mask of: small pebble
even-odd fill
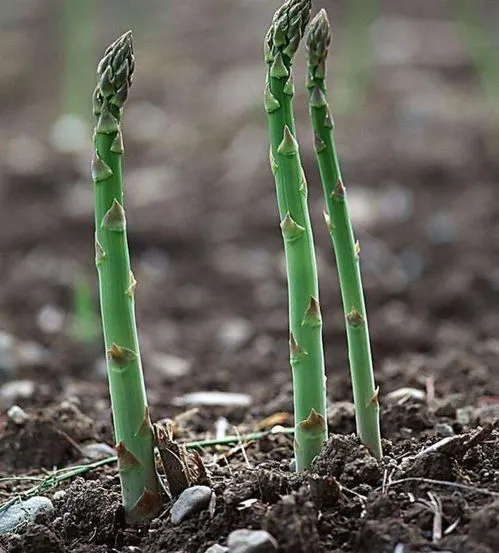
[[[248,394],[240,393],[233,393],[217,391],[201,391],[197,392],[189,393],[174,399],[173,403],[178,406],[194,405],[217,406],[236,406],[245,407],[250,405],[252,401],[250,396]]]
[[[47,304],[39,310],[36,316],[36,320],[39,327],[42,331],[48,334],[54,334],[61,331],[65,322],[65,312],[57,306],[51,304]]]
[[[438,436],[447,437],[454,436],[455,434],[454,430],[453,430],[452,426],[446,423],[440,423],[435,426],[435,430]]]
[[[394,403],[402,403],[408,400],[411,400],[423,402],[426,400],[426,394],[424,390],[408,387],[401,387],[385,395],[385,399],[389,402]]]
[[[173,355],[162,353],[155,353],[148,358],[149,366],[157,371],[159,375],[168,380],[174,380],[186,376],[190,373],[192,364],[190,361]]]
[[[16,351],[16,339],[11,335],[0,330],[0,381],[7,380],[13,376],[18,367]]]
[[[24,399],[29,398],[34,394],[35,390],[35,382],[28,380],[14,380],[6,383],[0,386],[0,400],[2,400],[6,403],[10,403],[15,401],[20,398]]]
[[[215,544],[206,549],[205,553],[228,553],[229,551],[229,549],[227,547],[219,545],[220,544]]]
[[[222,347],[232,350],[236,350],[245,344],[253,334],[253,329],[250,322],[242,318],[232,318],[224,321],[219,328],[217,335],[218,341]]]
[[[29,521],[33,521],[39,515],[43,513],[49,513],[53,512],[54,508],[50,499],[40,496],[36,496],[23,501],[13,504],[3,511],[0,512],[0,534],[3,534],[14,531],[23,524]]]
[[[87,120],[82,120],[79,116],[69,113],[59,117],[54,124],[49,137],[52,148],[57,152],[66,153],[77,153],[86,152],[90,135],[90,130]]]
[[[30,419],[30,417],[22,408],[17,405],[14,405],[8,410],[7,415],[8,419],[18,425],[23,425],[26,421]]]
[[[230,533],[228,537],[228,544],[230,553],[274,553],[277,549],[278,545],[276,541],[267,531],[261,530],[256,530],[240,529]]]
[[[174,504],[171,509],[171,521],[173,525],[178,525],[191,515],[202,510],[208,506],[213,492],[208,486],[202,486],[198,485],[190,487],[183,491]]]
[[[92,443],[83,446],[81,450],[82,456],[91,460],[98,460],[117,455],[116,452],[112,447],[105,443]]]
[[[440,245],[453,242],[456,238],[457,233],[456,222],[447,212],[439,211],[434,214],[425,221],[425,232],[429,241],[433,244]]]

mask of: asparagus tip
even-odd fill
[[[127,31],[108,47],[105,52],[104,56],[98,64],[97,73],[99,79],[94,98],[95,112],[101,104],[102,105],[104,99],[109,99],[110,103],[121,107],[126,100],[128,89],[131,85],[135,66],[132,31]]]
[[[276,53],[279,52],[286,54],[289,59],[292,59],[298,48],[299,44],[309,20],[311,9],[312,0],[287,0],[275,13],[272,21],[272,25],[267,35],[265,48],[267,60],[272,60]]]
[[[319,77],[324,77],[324,70],[325,60],[327,56],[331,36],[330,31],[330,27],[326,11],[322,8],[311,22],[307,37],[307,60],[311,73],[315,74],[318,69],[323,70]]]

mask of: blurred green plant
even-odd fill
[[[146,396],[135,317],[134,297],[136,282],[131,270],[126,231],[126,222],[123,199],[122,158],[124,152],[121,128],[121,118],[132,80],[135,65],[131,32],[127,32],[108,48],[98,66],[98,83],[93,96],[93,112],[97,119],[94,135],[95,152],[92,164],[95,204],[95,261],[98,272],[102,320],[112,407],[118,464],[124,508],[127,518],[131,520],[149,518],[157,513],[162,503],[159,481],[155,466],[153,433]]]
[[[98,320],[91,287],[87,278],[83,275],[79,275],[74,279],[73,294],[73,304],[72,323],[70,329],[70,334],[74,340],[81,344],[88,345],[94,344],[98,338],[100,333],[98,324]]]
[[[486,30],[484,23],[480,21],[480,16],[476,2],[465,0],[452,0],[454,10],[456,17],[456,23],[459,33],[467,48],[471,60],[482,82],[485,97],[493,111],[494,124],[499,120],[499,63],[498,46],[490,32]]]
[[[81,121],[90,123],[88,112],[88,98],[91,93],[94,76],[92,69],[95,56],[95,31],[98,20],[94,0],[62,0],[61,9],[60,29],[61,39],[60,43],[63,67],[61,93],[61,115],[72,115],[78,117]]]
[[[350,0],[345,7],[345,18],[341,25],[342,31],[342,43],[339,56],[337,75],[335,79],[334,96],[334,101],[337,113],[345,114],[354,112],[363,100],[369,85],[373,59],[372,35],[371,31],[372,25],[379,13],[379,0]]]
[[[326,11],[322,9],[311,23],[307,37],[307,60],[308,70],[307,83],[311,123],[314,131],[314,141],[317,161],[319,168],[327,211],[325,215],[327,227],[334,247],[345,319],[358,436],[377,460],[382,457],[379,420],[378,390],[375,385],[366,310],[359,263],[360,246],[355,240],[349,213],[346,192],[342,179],[334,138],[334,125],[328,102],[326,84],[328,47],[330,42],[330,29]]]
[[[290,362],[293,376],[295,427],[295,458],[297,471],[307,469],[321,450],[323,443],[327,438],[325,377],[322,335],[322,321],[318,296],[318,281],[313,238],[307,203],[307,186],[299,154],[293,110],[294,89],[292,71],[293,60],[310,17],[311,0],[287,0],[276,13],[266,37],[264,46],[267,71],[264,99],[270,139],[270,162],[275,181],[278,206],[286,260],[288,288],[290,351]]]

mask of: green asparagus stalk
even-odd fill
[[[135,279],[131,271],[125,225],[125,214],[123,206],[123,188],[121,167],[123,151],[121,128],[122,109],[127,97],[134,69],[134,58],[131,32],[127,32],[108,48],[98,66],[98,83],[93,96],[93,110],[97,120],[94,137],[95,152],[92,164],[92,173],[95,197],[96,259],[99,281],[101,309],[118,461],[124,508],[128,519],[133,520],[151,517],[158,512],[161,505],[160,487],[153,454],[153,433],[150,420],[142,371],[134,308]]]
[[[336,258],[343,305],[345,313],[349,358],[355,406],[357,430],[361,440],[378,460],[382,457],[379,422],[378,390],[375,386],[366,311],[359,264],[359,245],[355,240],[349,215],[346,193],[342,179],[333,134],[333,122],[328,105],[326,85],[326,60],[330,37],[330,27],[325,10],[321,10],[311,23],[307,38],[308,87],[310,115],[315,135],[315,150],[320,172],[327,209],[326,222],[332,240]]]
[[[323,443],[327,438],[325,377],[322,337],[322,323],[318,295],[318,283],[313,238],[307,204],[307,187],[300,159],[296,137],[292,100],[294,94],[292,74],[293,60],[310,16],[311,0],[287,0],[275,14],[264,45],[267,74],[264,98],[270,138],[270,162],[276,185],[277,198],[286,259],[289,303],[290,361],[293,376],[295,423],[295,457],[297,470],[307,469],[320,452]]]

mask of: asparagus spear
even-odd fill
[[[123,148],[121,129],[122,108],[127,98],[134,70],[134,58],[131,32],[127,32],[108,48],[98,66],[98,83],[93,95],[93,109],[97,120],[95,128],[94,141],[95,150],[92,166],[95,199],[96,263],[99,279],[101,309],[118,461],[124,508],[127,516],[131,520],[147,518],[157,513],[161,505],[161,497],[158,476],[156,472],[153,451],[153,433],[149,415],[142,371],[134,308],[134,294],[136,282],[131,271],[125,225],[121,163]]]
[[[295,457],[297,470],[307,469],[319,453],[327,437],[325,377],[322,338],[322,323],[318,295],[318,283],[313,238],[307,204],[307,187],[300,159],[296,137],[292,100],[294,95],[292,73],[293,60],[310,16],[311,0],[287,0],[275,14],[266,38],[264,47],[267,72],[264,99],[270,138],[270,162],[276,185],[277,198],[286,259],[288,287],[290,340],[290,361],[293,377],[295,421]]]
[[[328,48],[330,41],[330,27],[325,10],[321,10],[311,23],[307,38],[308,86],[310,115],[315,135],[315,150],[320,172],[327,209],[326,222],[332,240],[336,258],[343,305],[345,313],[348,348],[356,416],[357,431],[361,440],[378,460],[382,456],[379,422],[378,390],[375,386],[365,305],[359,262],[359,245],[355,240],[349,215],[345,188],[342,179],[333,134],[333,121],[328,107],[326,85],[326,61]]]

